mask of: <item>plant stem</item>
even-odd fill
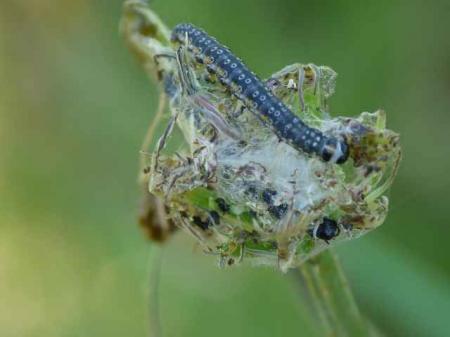
[[[150,247],[150,261],[149,284],[148,301],[149,333],[149,337],[162,337],[160,316],[159,293],[159,288],[161,268],[162,253],[163,247],[155,244]]]
[[[307,268],[299,268],[299,272],[300,271],[304,281],[312,303],[314,307],[317,314],[319,320],[324,331],[326,336],[332,335],[332,326],[322,302],[314,281],[313,276]]]
[[[336,255],[330,251],[326,251],[318,256],[311,259],[303,264],[295,275],[297,276],[297,282],[304,282],[308,296],[310,299],[320,325],[322,327],[324,336],[331,337],[380,337],[381,335],[365,317],[361,313],[356,303],[347,280],[338,259]]]

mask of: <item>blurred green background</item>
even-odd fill
[[[147,332],[147,303],[149,263],[152,250],[135,223],[139,193],[135,182],[140,143],[157,104],[157,87],[150,83],[118,35],[121,0],[1,0],[0,5],[0,336],[145,336]],[[293,61],[331,65],[339,74],[336,93],[330,108],[336,114],[352,115],[381,108],[387,110],[389,127],[401,133],[404,157],[398,177],[390,193],[392,210],[385,224],[374,233],[337,248],[361,308],[389,336],[450,336],[450,228],[448,224],[450,155],[448,132],[450,121],[450,6],[448,1],[358,1],[242,0],[212,1],[201,0],[157,0],[152,6],[170,26],[182,21],[196,23],[225,43],[263,78]],[[166,247],[163,254],[160,295],[162,324],[166,336],[316,336],[317,329],[305,320],[305,307],[298,302],[297,291],[290,277],[268,269],[243,267],[219,271],[213,257],[204,256],[187,236],[179,233]]]

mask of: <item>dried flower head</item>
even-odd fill
[[[223,69],[199,51],[193,39],[187,33],[185,43],[169,44],[168,30],[154,17],[152,12],[138,1],[128,1],[125,6],[129,14],[123,22],[124,34],[151,73],[156,73],[170,101],[170,121],[153,154],[148,179],[149,191],[161,200],[171,222],[195,237],[206,253],[217,255],[221,266],[230,265],[243,261],[279,266],[284,271],[300,264],[310,257],[338,242],[358,237],[382,225],[388,210],[388,198],[382,194],[389,188],[397,171],[401,153],[398,134],[386,129],[384,111],[365,112],[357,117],[330,117],[328,102],[335,90],[336,74],[331,68],[312,64],[292,64],[275,73],[260,85],[294,116],[277,121],[269,126],[258,102],[238,95],[243,91],[254,93],[257,89],[235,86]],[[339,140],[348,147],[348,155],[340,166],[332,160],[327,162],[313,151],[301,150],[283,137],[292,127],[297,119],[308,126],[303,136],[308,137],[308,143],[300,143],[307,149],[317,147],[323,137]],[[175,127],[181,132],[182,137],[177,139],[176,146],[166,146]],[[144,25],[153,27],[153,32],[144,34]],[[260,92],[252,97],[262,97]],[[338,147],[332,150],[339,154]]]

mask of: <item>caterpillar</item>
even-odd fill
[[[319,130],[308,126],[271,92],[263,82],[238,58],[226,47],[222,45],[215,39],[202,30],[190,24],[183,23],[176,25],[171,34],[172,42],[185,46],[192,55],[195,61],[204,64],[208,71],[216,74],[221,84],[225,86],[251,111],[257,114],[260,119],[281,139],[285,141],[296,149],[307,153],[316,155],[326,162],[341,164],[347,161],[349,154],[349,149],[345,140],[325,135]]]

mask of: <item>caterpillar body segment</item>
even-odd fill
[[[319,130],[309,127],[286,106],[281,100],[277,98],[257,76],[247,68],[241,60],[235,56],[232,52],[202,30],[197,28],[190,24],[179,24],[172,30],[171,41],[186,48],[192,55],[195,61],[206,66],[208,71],[215,74],[221,84],[230,90],[232,94],[242,101],[247,108],[254,113],[282,139],[298,150],[317,155],[325,161],[340,164],[345,162],[348,158],[349,150],[346,141],[325,135]]]

